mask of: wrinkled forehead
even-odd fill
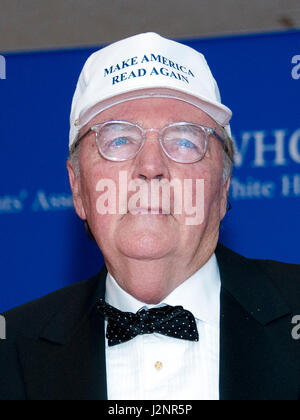
[[[191,122],[201,124],[215,129],[218,128],[218,124],[207,114],[197,107],[183,101],[175,99],[163,98],[144,98],[129,101],[113,106],[100,113],[96,116],[81,130],[81,134],[85,132],[91,126],[109,121],[127,121],[141,125],[144,128],[161,128],[169,124],[176,122]]]

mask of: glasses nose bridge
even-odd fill
[[[164,129],[156,128],[145,128],[142,130],[143,132],[144,143],[146,143],[147,138],[147,134],[150,133],[157,133],[158,141],[161,147],[162,134],[163,130]]]
[[[163,131],[162,129],[154,128],[149,128],[147,129],[142,129],[143,143],[145,144],[147,140],[147,137],[148,133],[157,133],[158,140],[161,147],[161,143],[162,131]]]
[[[146,148],[147,138],[147,134],[150,133],[155,133],[157,134],[157,138],[160,151],[163,155],[166,155],[166,153],[162,145],[162,137],[163,129],[155,128],[149,128],[147,129],[140,127],[143,139],[143,147],[140,149],[139,154]],[[155,142],[156,144],[156,140],[155,138]]]
[[[150,128],[148,129],[143,129],[143,134],[146,138],[147,133],[158,133],[160,138],[161,133],[161,130],[159,129],[154,128]]]

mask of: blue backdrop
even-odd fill
[[[86,238],[83,226],[74,213],[66,171],[66,161],[68,150],[69,110],[78,75],[87,57],[98,48],[53,52],[6,55],[6,80],[0,80],[0,126],[1,140],[0,163],[0,263],[1,269],[0,312],[86,278],[98,271],[104,262],[96,246]],[[185,42],[205,54],[220,85],[224,103],[235,111],[232,126],[237,149],[237,159],[231,192],[232,209],[222,226],[221,239],[224,244],[249,257],[269,258],[299,264],[300,168],[300,65],[300,31],[286,33],[199,40]]]

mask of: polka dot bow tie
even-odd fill
[[[101,315],[108,319],[107,335],[109,347],[127,342],[139,335],[157,333],[170,337],[192,341],[199,341],[199,336],[195,319],[192,313],[186,310],[181,306],[167,306],[146,310],[144,309],[137,312],[136,314],[128,312],[123,312],[106,303],[102,298],[97,302],[97,308]]]

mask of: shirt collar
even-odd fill
[[[143,308],[150,308],[166,305],[176,306],[179,305],[190,311],[194,315],[196,319],[200,320],[215,326],[219,326],[220,314],[220,296],[221,282],[219,269],[216,256],[214,253],[209,261],[193,275],[179,286],[158,305],[152,305],[146,304],[136,299],[121,288],[109,272],[106,281],[106,302],[124,312],[130,312],[135,313]]]

